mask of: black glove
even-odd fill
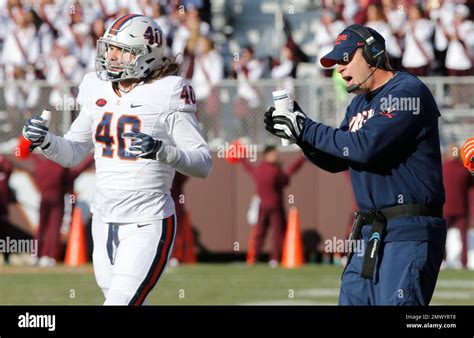
[[[162,145],[162,141],[153,139],[152,137],[146,134],[132,131],[132,132],[123,133],[122,136],[124,138],[129,138],[132,140],[131,145],[127,153],[135,157],[149,159],[157,160],[157,154],[160,149]]]
[[[32,143],[30,147],[30,151],[39,146],[41,148],[45,146],[49,143],[50,136],[48,131],[49,129],[44,123],[43,117],[39,116],[34,116],[28,120],[25,124],[22,131],[23,136]]]
[[[294,105],[293,112],[288,112],[276,111],[274,107],[270,107],[265,113],[265,129],[276,136],[283,138],[288,139],[294,142],[297,141],[303,128],[304,122],[307,118],[306,114],[302,111],[297,102],[295,100]]]

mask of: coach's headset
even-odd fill
[[[351,25],[344,30],[350,31],[356,34],[361,37],[364,41],[364,45],[362,49],[364,58],[368,64],[375,68],[366,79],[360,83],[351,85],[346,88],[347,92],[351,93],[360,88],[374,73],[376,69],[380,67],[383,61],[387,59],[384,41],[382,41],[373,36],[371,32],[365,27],[360,25]],[[386,70],[392,70],[387,61],[387,63],[382,68]]]
[[[363,51],[363,55],[368,64],[374,67],[378,68],[386,56],[386,53],[384,41],[381,41],[372,35],[372,34],[366,27],[359,25],[354,24],[350,26],[345,29],[354,33],[361,37],[364,41]]]

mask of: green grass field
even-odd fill
[[[324,265],[308,265],[302,268],[290,270],[286,269],[272,269],[265,265],[248,266],[241,263],[231,263],[227,264],[200,264],[192,266],[181,265],[176,268],[168,268],[149,298],[148,304],[177,305],[236,305],[240,304],[277,305],[297,305],[337,304],[342,268]],[[0,305],[100,305],[103,301],[103,296],[96,284],[91,265],[74,269],[62,266],[46,269],[23,267],[0,267]],[[441,272],[431,305],[445,304],[474,305],[474,272],[446,270]]]

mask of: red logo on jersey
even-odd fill
[[[97,100],[96,103],[97,106],[102,107],[106,105],[107,103],[107,101],[105,99],[101,98]]]

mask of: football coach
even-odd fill
[[[438,125],[439,111],[431,93],[424,83],[410,73],[395,71],[391,68],[386,51],[384,38],[373,29],[358,25],[350,25],[338,36],[333,50],[319,60],[324,67],[337,66],[337,70],[345,81],[347,91],[357,94],[348,106],[344,119],[339,128],[334,128],[308,118],[295,101],[293,112],[280,112],[271,107],[265,113],[265,124],[268,131],[276,136],[296,142],[310,161],[317,166],[332,173],[349,170],[354,193],[359,210],[356,214],[350,240],[355,241],[364,240],[364,253],[358,254],[349,253],[348,262],[343,273],[339,299],[339,305],[428,305],[432,297],[444,253],[446,234],[446,222],[443,218],[443,207],[445,196],[443,183]]]

